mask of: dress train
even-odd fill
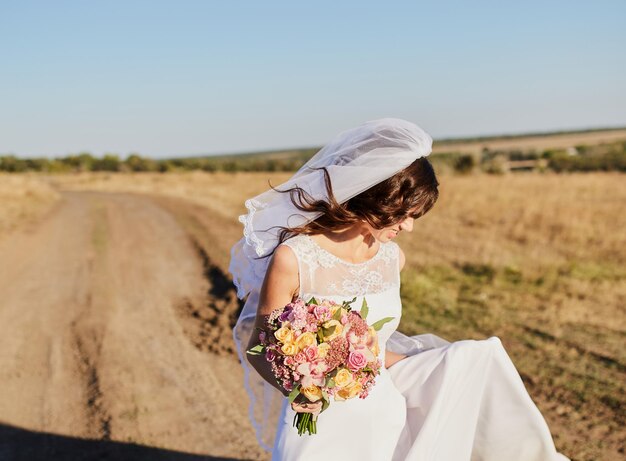
[[[556,450],[547,423],[527,392],[522,380],[498,337],[494,336],[484,340],[465,340],[449,343],[439,338],[438,346],[400,360],[388,369],[395,386],[406,399],[406,422],[393,456],[393,461],[570,461]],[[434,344],[432,334],[428,340]]]

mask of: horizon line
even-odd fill
[[[465,135],[466,136],[449,136],[437,138],[433,138],[433,144],[438,143],[478,142],[497,139],[552,136],[579,133],[609,131],[617,131],[626,129],[626,125],[605,126],[595,127],[563,129],[555,129],[542,131],[508,132],[493,134]],[[299,146],[264,148],[260,150],[238,150],[209,153],[185,154],[171,154],[164,156],[153,156],[133,151],[126,152],[125,156],[134,155],[161,160],[178,159],[186,159],[208,157],[237,156],[242,155],[277,153],[302,150],[320,149],[324,144],[319,145]],[[58,158],[66,156],[79,155],[85,153],[93,154],[89,149],[83,149],[78,152],[62,154],[43,155],[39,154],[24,155],[20,154],[0,152],[0,157],[7,156],[14,156],[29,159],[40,158],[44,157],[49,158]],[[108,151],[100,155],[107,155],[114,154],[120,156],[124,154]]]

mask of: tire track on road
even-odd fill
[[[266,459],[248,422],[242,372],[227,342],[229,329],[240,307],[227,278],[214,261],[205,241],[196,244],[169,212],[144,195],[77,191],[63,193],[63,203],[31,233],[16,236],[0,246],[0,421],[7,427],[61,434],[45,449],[54,453],[54,443],[70,442],[63,449],[76,448],[76,459],[84,452],[84,445],[70,443],[72,438],[113,443],[95,447],[104,457],[121,442],[215,457]],[[219,331],[210,348],[193,346],[181,320],[196,320],[176,307],[185,301],[215,315],[215,326],[208,322],[207,331]],[[22,446],[9,446],[9,452],[20,453]]]

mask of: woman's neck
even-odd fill
[[[354,225],[347,228],[339,230],[330,230],[316,236],[319,243],[319,237],[324,238],[323,243],[326,243],[327,247],[332,247],[334,253],[343,257],[348,260],[355,260],[360,261],[370,259],[378,250],[378,245],[376,240],[364,225]]]

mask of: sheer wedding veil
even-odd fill
[[[290,194],[282,194],[271,189],[245,201],[247,214],[239,216],[239,221],[243,223],[243,237],[232,248],[229,268],[240,299],[247,298],[242,311],[233,330],[233,334],[240,361],[244,369],[244,384],[250,398],[249,415],[260,444],[266,451],[271,451],[275,435],[277,420],[284,398],[282,394],[267,382],[249,365],[245,349],[253,331],[261,286],[270,258],[254,259],[271,253],[278,243],[280,230],[277,226],[297,227],[311,221],[320,216],[320,212],[304,212],[297,209],[291,201]],[[316,199],[328,199],[322,170],[312,168],[326,167],[331,179],[334,195],[338,203],[342,203],[401,171],[417,159],[429,155],[432,150],[432,138],[416,124],[400,119],[386,118],[368,122],[341,133],[319,151],[286,182],[277,187],[282,191],[298,185]],[[408,355],[448,342],[433,335],[422,335],[411,337],[395,332],[386,344],[388,349]]]

